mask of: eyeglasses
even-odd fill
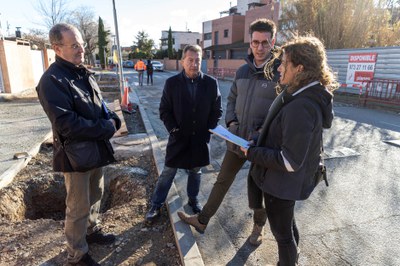
[[[272,46],[271,42],[268,39],[263,41],[253,40],[251,42],[251,46],[254,48],[258,48],[260,44],[261,44],[263,48],[271,48]]]
[[[85,48],[87,47],[87,43],[85,42],[83,43],[76,43],[71,45],[57,44],[58,45],[67,47],[71,48],[75,50],[79,49],[80,47]]]

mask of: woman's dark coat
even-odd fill
[[[258,141],[258,145],[248,149],[247,159],[253,163],[249,174],[255,182],[263,191],[280,199],[295,200],[302,200],[308,198],[316,184],[314,177],[321,160],[322,140],[322,128],[330,128],[333,119],[332,106],[332,96],[322,85],[318,84],[304,90],[297,95],[293,96],[289,94],[282,97],[278,96],[276,101],[283,101],[283,105],[271,122],[267,128],[263,127]]]
[[[166,166],[175,168],[188,169],[204,166],[210,163],[209,145],[210,137],[209,129],[215,128],[222,115],[221,98],[217,80],[201,72],[198,83],[195,100],[193,100],[186,83],[184,72],[180,73],[166,80],[163,93],[160,104],[160,117],[164,124],[167,130],[171,133],[168,140],[165,162]],[[180,129],[174,132],[170,132],[174,129]]]

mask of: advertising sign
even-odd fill
[[[354,54],[349,54],[349,59],[347,72],[346,79],[346,84],[359,85],[365,85],[369,81],[373,79],[374,75],[375,65],[377,58],[377,53],[358,53]]]

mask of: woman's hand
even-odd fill
[[[248,149],[244,148],[245,147],[240,147],[240,149],[244,154],[247,158],[247,155]]]
[[[247,158],[247,156],[248,148],[240,147],[240,149],[244,154]],[[254,146],[254,141],[253,140],[249,140],[248,142],[249,146]]]

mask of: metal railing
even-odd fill
[[[223,79],[228,78],[233,79],[237,70],[238,69],[228,68],[208,68],[207,71],[208,74],[215,77],[216,78]]]
[[[400,107],[400,80],[375,79],[368,82],[365,88],[360,95],[360,103],[366,106],[370,103],[374,103],[383,104],[387,105]]]

